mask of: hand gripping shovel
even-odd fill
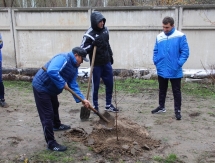
[[[93,111],[95,113],[102,119],[108,123],[110,122],[102,115],[96,110],[91,106],[93,105],[89,105],[89,109]],[[69,88],[66,88],[70,93],[76,97],[82,102],[84,102],[84,100],[73,91],[68,87]],[[86,107],[86,109],[87,109],[87,108]]]
[[[90,71],[90,75],[88,81],[88,86],[86,99],[88,100],[89,99],[90,85],[92,77],[93,70],[95,58],[96,51],[97,47],[95,46],[94,45],[92,60]],[[80,115],[80,119],[82,120],[86,120],[89,119],[90,115],[90,110],[83,106],[84,107],[81,107]]]
[[[109,123],[109,121],[96,110],[95,110],[90,104],[89,109],[95,112],[95,114],[96,114],[102,119],[106,122]],[[73,91],[68,87],[65,89],[67,90],[73,95],[77,98],[83,103],[85,101]],[[45,71],[46,71],[46,68],[44,67],[41,68]]]

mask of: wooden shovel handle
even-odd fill
[[[94,46],[92,60],[90,70],[90,75],[88,81],[88,86],[86,99],[88,100],[89,99],[90,85],[92,77],[93,70],[95,58],[96,51],[97,47],[95,46]]]
[[[103,116],[95,109],[92,107],[93,106],[89,104],[89,108],[93,111],[102,119],[108,123],[110,122]],[[85,101],[72,90],[68,87],[68,88],[65,89],[67,90],[76,97],[82,102],[83,102]]]
[[[72,90],[71,90],[69,87],[65,89],[67,90],[77,98],[82,102],[83,102],[85,101]],[[96,113],[99,112],[97,110],[92,107],[92,105],[89,105],[89,108]]]

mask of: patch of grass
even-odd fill
[[[149,80],[137,79],[131,78],[128,78],[124,79],[119,79],[114,81],[114,90],[116,85],[116,91],[132,93],[142,93],[143,91],[147,91],[151,89],[158,89],[158,82],[155,80]],[[87,89],[87,83],[83,83],[79,82],[79,86],[80,86],[82,91],[86,91]],[[104,93],[105,91],[105,86],[103,82],[100,83],[99,93]]]
[[[147,80],[131,78],[126,78],[124,79],[118,79],[114,81],[114,90],[116,86],[116,91],[121,92],[125,92],[133,94],[138,93],[140,93],[154,91],[158,92],[158,81],[156,80]],[[181,88],[182,92],[188,95],[191,95],[195,97],[199,97],[204,98],[208,97],[215,98],[215,86],[213,85],[209,85],[201,83],[189,83],[182,80]],[[31,82],[23,81],[4,81],[4,86],[7,88],[16,88],[23,91],[27,92],[32,91],[32,84]],[[83,92],[87,92],[88,83],[86,82],[82,83],[78,81],[80,87]],[[101,82],[100,86],[99,93],[104,93],[105,91],[105,87],[103,82]],[[171,85],[169,81],[169,86],[168,90],[171,90]],[[212,107],[215,108],[215,106]]]
[[[163,162],[164,159],[160,156],[154,156],[153,159],[154,160],[158,162]]]
[[[157,93],[159,88],[158,83],[158,81],[156,80],[147,80],[131,78],[127,78],[123,79],[118,79],[114,81],[114,90],[116,86],[116,91],[119,92],[125,92],[133,94],[138,93],[148,92],[153,91],[157,91]],[[182,80],[181,85],[182,94],[183,93],[197,97],[205,98],[208,97],[215,98],[215,88],[213,85],[209,85],[201,83],[189,83]],[[99,93],[104,93],[105,91],[105,87],[103,83],[101,82],[100,86]],[[85,91],[87,87],[87,83],[79,83],[80,87]],[[171,90],[171,83],[169,82],[168,86],[168,90]]]
[[[208,114],[213,117],[215,117],[215,114],[213,112],[209,112]]]
[[[92,147],[88,147],[89,152],[90,151],[93,151],[93,148]]]
[[[146,80],[130,78],[125,78],[127,79],[116,80],[115,82],[117,91],[123,91],[131,93],[142,93],[143,91],[147,91],[151,89],[158,89],[158,82],[155,80]]]
[[[23,81],[4,81],[4,86],[10,88],[16,88],[22,90],[24,89],[22,88],[26,89],[30,89],[28,88],[32,89],[32,83],[31,82]]]
[[[30,161],[35,162],[45,162],[43,163],[50,162],[55,162],[70,163],[78,161],[76,160],[75,159],[75,154],[79,152],[79,150],[75,145],[74,147],[74,143],[70,143],[72,144],[67,144],[68,150],[67,150],[63,152],[59,152],[48,150],[44,150],[34,154],[30,159]]]
[[[191,95],[195,97],[202,97],[204,98],[208,97],[215,98],[215,87],[214,85],[210,85],[199,83],[188,83],[184,81],[182,81],[182,87],[181,85],[182,91],[183,92],[187,94],[187,95]]]
[[[162,138],[163,142],[168,142],[168,138],[163,138],[163,140]]]
[[[74,159],[70,154],[69,152],[58,152],[45,150],[43,151],[42,151],[39,153],[33,156],[31,160],[36,161],[42,161],[40,162],[47,161],[55,162],[60,161],[66,163],[68,163],[74,161]]]
[[[120,163],[124,163],[124,161],[120,159],[119,162]]]
[[[84,161],[88,161],[89,159],[89,157],[87,156],[83,156],[82,160]]]
[[[152,126],[151,126],[144,127],[148,130],[151,130],[152,128]]]
[[[178,163],[181,161],[177,158],[176,154],[170,154],[165,158],[158,156],[156,156],[152,159],[155,161],[162,163]]]
[[[65,159],[64,157],[62,161],[65,163],[74,161],[74,158],[70,157],[66,157]]]

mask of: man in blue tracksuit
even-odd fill
[[[181,79],[183,76],[182,67],[187,60],[189,56],[189,49],[186,37],[182,32],[176,30],[174,26],[174,19],[171,17],[165,17],[163,20],[163,32],[156,36],[156,42],[154,48],[153,61],[156,67],[158,76],[159,88],[159,105],[156,109],[152,110],[152,114],[166,112],[165,105],[165,101],[168,85],[168,80],[170,80],[172,88],[174,99],[174,106],[175,116],[177,120],[181,120]]]
[[[113,83],[113,72],[112,68],[113,60],[113,55],[109,42],[109,32],[106,26],[105,25],[106,20],[100,12],[96,11],[91,14],[91,26],[84,34],[82,42],[81,47],[86,50],[89,55],[90,61],[92,63],[92,59],[93,49],[95,45],[97,48],[94,65],[93,71],[92,84],[92,97],[94,108],[99,111],[98,98],[98,93],[100,82],[100,78],[102,78],[106,88],[106,105],[105,110],[108,111],[114,112],[118,112],[118,109],[114,107],[112,103]]]
[[[42,125],[44,134],[48,149],[55,151],[64,151],[68,148],[57,143],[54,137],[54,131],[58,131],[70,129],[70,126],[62,124],[59,117],[59,111],[58,113],[59,104],[57,95],[61,93],[65,89],[71,88],[72,90],[84,100],[83,105],[88,108],[89,106],[89,101],[84,99],[86,98],[83,95],[80,91],[78,84],[76,80],[78,73],[78,68],[83,61],[83,60],[88,61],[86,57],[87,54],[85,50],[79,47],[74,47],[71,52],[67,53],[61,53],[53,57],[50,61],[45,64],[45,69],[40,69],[36,74],[33,79],[32,85],[36,104]],[[77,103],[81,101],[74,96],[75,100]]]
[[[2,107],[6,107],[4,108],[8,107],[8,105],[5,101],[4,96],[5,92],[4,91],[4,85],[2,79],[2,55],[1,50],[3,47],[3,42],[1,34],[0,35],[0,106]]]

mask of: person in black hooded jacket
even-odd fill
[[[94,64],[92,80],[92,98],[93,104],[95,109],[99,111],[98,98],[98,93],[100,82],[100,78],[102,78],[106,88],[106,105],[105,110],[107,111],[118,112],[118,109],[114,107],[112,103],[113,83],[113,74],[112,65],[114,61],[113,59],[113,55],[109,42],[109,32],[107,28],[105,25],[106,20],[104,16],[99,12],[98,11],[94,11],[91,15],[91,26],[85,33],[82,41],[81,48],[85,49],[87,52],[89,56],[90,60],[90,65],[92,62],[93,49],[95,45],[97,47]]]

